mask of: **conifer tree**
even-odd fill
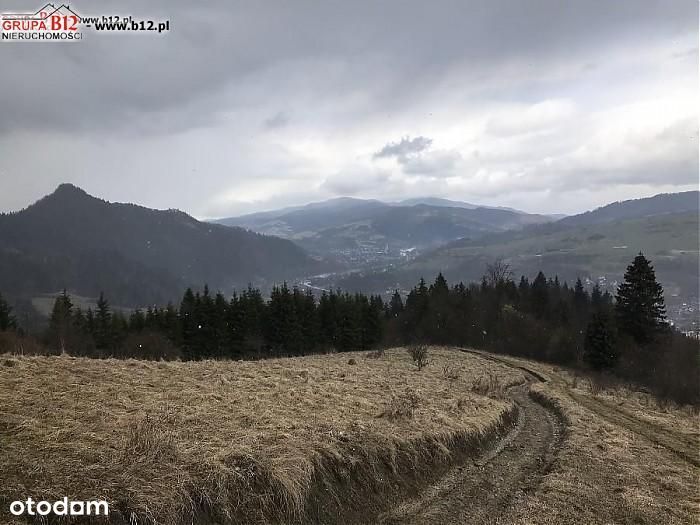
[[[585,312],[589,302],[589,298],[588,294],[585,289],[580,278],[577,278],[574,289],[574,306],[577,312],[581,314]]]
[[[13,330],[16,328],[16,320],[12,313],[12,309],[5,299],[4,299],[0,293],[0,331]]]
[[[96,345],[100,349],[107,349],[111,347],[112,339],[112,314],[108,302],[105,298],[103,293],[101,292],[96,305],[95,320],[95,332],[94,337]]]
[[[229,303],[226,316],[226,355],[232,358],[237,359],[242,357],[245,351],[245,341],[247,333],[245,318],[245,303],[243,298],[234,293],[233,297]]]
[[[403,312],[404,308],[403,300],[397,288],[393,294],[391,298],[388,312],[391,318],[396,318]]]
[[[128,333],[128,322],[125,316],[120,311],[116,311],[110,314],[110,323],[107,343],[105,347],[111,354],[121,348]]]
[[[547,313],[548,309],[549,297],[547,285],[547,281],[544,274],[540,271],[531,284],[530,297],[532,306],[535,316],[539,319],[543,318]]]
[[[70,346],[69,341],[72,334],[72,314],[73,304],[65,288],[60,295],[56,298],[49,321],[49,326],[47,336],[47,341],[50,346],[63,352],[68,351]]]
[[[376,346],[381,342],[383,334],[383,326],[382,313],[385,307],[381,296],[378,295],[374,296],[370,296],[369,302],[365,311],[363,322],[365,329],[363,341],[363,348],[368,349]]]
[[[182,329],[180,324],[179,313],[174,305],[169,302],[162,313],[162,321],[165,334],[169,341],[178,347],[182,347]]]
[[[187,288],[184,294],[180,305],[179,314],[179,318],[180,322],[183,357],[188,360],[198,359],[196,344],[198,325],[197,321],[195,317],[196,299],[194,294],[191,288]]]
[[[600,287],[598,283],[596,283],[593,288],[591,294],[591,304],[594,309],[600,309],[604,304],[602,292]]]
[[[640,251],[626,271],[623,282],[618,288],[615,307],[618,325],[621,330],[634,338],[637,343],[644,344],[651,342],[661,333],[667,329],[664,299],[662,286],[657,281],[653,267]]]
[[[264,345],[264,325],[266,321],[267,307],[260,291],[249,285],[247,289],[241,296],[240,300],[244,315],[246,346],[257,351],[261,350]]]
[[[338,298],[338,294],[332,290],[329,292],[323,292],[319,301],[318,310],[318,315],[320,323],[320,331],[323,345],[328,349],[337,349],[338,345],[338,329],[339,323]]]
[[[146,325],[146,318],[143,313],[140,309],[135,309],[131,314],[129,320],[129,331],[133,333],[140,333],[145,329]]]
[[[592,315],[586,329],[584,344],[584,359],[594,370],[601,370],[613,368],[617,361],[618,357],[616,350],[614,330],[610,319],[606,312],[602,311],[598,311]]]

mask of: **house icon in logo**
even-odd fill
[[[82,17],[75,12],[66,4],[62,4],[57,7],[52,3],[48,3],[34,13],[3,13],[3,19],[8,20],[45,20],[49,19],[53,16],[67,16],[74,17],[77,22],[82,22]]]

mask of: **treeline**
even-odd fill
[[[202,293],[187,289],[180,304],[125,313],[111,308],[103,295],[94,310],[81,311],[65,292],[56,299],[44,341],[50,351],[90,357],[130,357],[152,359],[240,359],[368,349],[382,345],[425,343],[475,347],[564,365],[607,372],[649,387],[658,395],[681,402],[700,403],[699,385],[698,342],[673,330],[666,321],[662,289],[648,260],[640,253],[629,267],[615,297],[595,285],[589,294],[579,279],[572,287],[540,272],[532,281],[524,277],[514,282],[508,265],[498,262],[488,266],[481,283],[449,285],[441,274],[430,285],[422,279],[404,299],[397,291],[387,304],[379,296],[325,291],[318,300],[310,293],[284,285],[274,288],[268,301],[252,286],[229,299],[204,287]],[[0,330],[10,330],[16,325],[8,306],[0,301]]]
[[[595,286],[589,294],[579,279],[572,287],[556,278],[547,278],[541,271],[532,282],[522,276],[517,284],[512,278],[509,267],[501,262],[489,265],[481,283],[467,286],[460,283],[451,288],[440,274],[430,287],[422,280],[409,294],[404,305],[396,294],[391,303],[391,318],[387,325],[387,340],[393,343],[409,343],[414,341],[474,347],[604,373],[609,373],[647,387],[659,396],[685,403],[700,403],[700,356],[697,339],[687,337],[672,328],[666,320],[663,291],[648,260],[640,253],[628,268],[615,297]]]
[[[384,313],[384,306],[380,297],[336,292],[325,293],[318,302],[312,294],[284,285],[272,289],[270,300],[265,301],[259,290],[251,287],[229,299],[218,293],[212,294],[206,285],[201,293],[188,289],[177,307],[171,303],[163,308],[138,309],[128,314],[112,309],[103,294],[98,299],[95,310],[83,310],[73,305],[70,297],[65,291],[55,300],[44,342],[52,350],[87,357],[128,357],[152,359],[233,359],[303,355],[311,353],[368,349],[381,344]]]

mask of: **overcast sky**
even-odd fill
[[[178,208],[201,218],[228,216],[345,195],[393,200],[421,196],[436,196],[547,213],[576,213],[611,201],[698,188],[698,0],[502,0],[232,1],[100,2],[69,3],[79,15],[130,14],[138,18],[171,19],[170,34],[87,34],[83,42],[71,44],[0,43],[0,210],[18,210],[52,190],[61,182],[71,182],[102,198],[161,208]],[[42,1],[3,0],[0,11],[19,11],[41,7]]]

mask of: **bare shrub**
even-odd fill
[[[473,382],[471,387],[471,391],[477,394],[493,398],[502,398],[505,393],[505,387],[501,382],[497,375],[488,372],[488,375],[481,377]]]
[[[456,381],[459,377],[459,369],[454,366],[449,364],[445,364],[442,369],[443,377],[451,381]]]
[[[164,411],[157,414],[147,414],[141,418],[135,420],[130,423],[122,451],[127,457],[137,457],[141,461],[147,460],[158,462],[174,458],[177,454],[174,435],[171,429],[174,423],[174,417],[171,413]]]
[[[428,346],[424,344],[412,344],[406,349],[420,372],[429,362],[428,353]]]
[[[367,353],[367,357],[371,359],[376,359],[383,358],[385,354],[385,352],[384,348],[380,348],[373,351],[371,351]]]
[[[151,360],[176,360],[181,358],[181,351],[165,336],[157,332],[144,332],[129,335],[124,342],[120,350],[114,354],[117,357],[133,358]]]
[[[464,410],[466,407],[468,403],[466,399],[462,397],[460,397],[457,401],[457,409],[460,411]]]
[[[591,378],[589,381],[589,387],[592,395],[595,397],[599,395],[603,392],[603,387],[602,383],[595,378]]]
[[[667,412],[671,408],[673,407],[673,401],[667,397],[659,396],[655,398],[656,405],[659,410],[663,412]]]
[[[593,396],[597,396],[607,391],[616,391],[620,386],[620,380],[609,374],[603,373],[595,373],[589,379],[590,389]]]
[[[420,398],[416,392],[408,390],[399,396],[393,396],[387,405],[378,417],[386,418],[392,421],[403,419],[412,419],[415,411],[418,407],[420,403]]]
[[[18,355],[43,355],[47,353],[47,350],[32,337],[28,336],[23,336],[13,331],[0,331],[0,353],[6,353]]]
[[[578,373],[574,373],[571,384],[571,388],[576,389],[578,386],[579,377]]]
[[[493,287],[496,287],[512,280],[513,272],[509,264],[502,259],[498,259],[491,263],[487,264],[485,277],[489,285]]]

